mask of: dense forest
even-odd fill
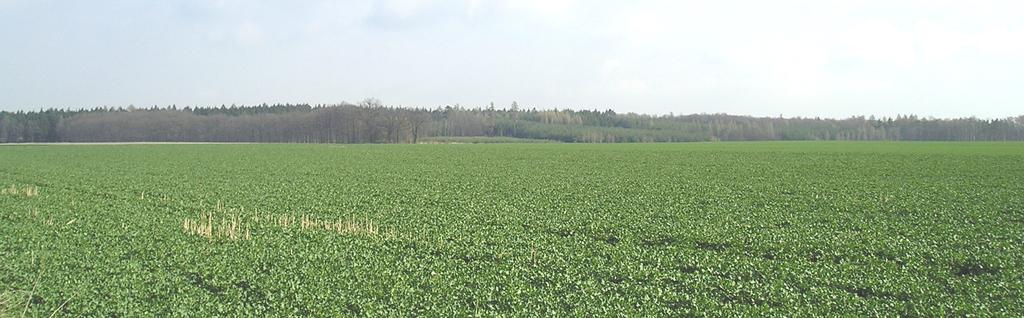
[[[373,98],[356,104],[318,105],[299,104],[205,107],[100,108],[75,110],[55,109],[36,111],[0,112],[0,142],[278,142],[325,143],[419,143],[462,137],[498,137],[575,142],[660,142],[762,140],[946,140],[951,141],[1024,140],[1024,116],[1000,119],[979,119],[975,118],[941,119],[901,116],[894,118],[855,117],[844,119],[751,117],[720,114],[668,115],[662,116],[591,110],[551,110],[521,109],[516,103],[504,108],[488,107],[466,108],[455,105],[431,109],[390,107]]]

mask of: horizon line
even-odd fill
[[[382,107],[418,110],[432,111],[449,107],[466,110],[485,110],[494,105],[476,106],[465,106],[458,103],[430,107],[397,105],[378,105],[368,106],[344,101],[336,103],[293,103],[287,102],[247,104],[240,104],[236,103],[216,105],[191,105],[179,106],[173,103],[168,105],[137,106],[133,104],[113,106],[108,105],[76,108],[68,107],[41,106],[36,109],[0,109],[0,113],[41,113],[49,111],[77,112],[104,109],[108,111],[129,111],[133,108],[140,111],[165,110],[174,110],[181,111],[186,108],[191,109],[252,108],[266,106],[309,106],[313,108],[342,107],[346,106],[363,107]],[[610,111],[622,115],[632,115],[658,117],[677,117],[719,115],[755,118],[835,120],[864,119],[885,120],[906,117],[931,120],[953,120],[964,119],[987,120],[1003,120],[1024,117],[1024,113],[1017,115],[1008,115],[1001,117],[985,117],[976,115],[952,117],[938,117],[930,115],[914,114],[897,114],[893,116],[869,114],[851,115],[844,117],[798,115],[785,116],[782,112],[777,116],[718,112],[702,112],[684,113],[680,112],[656,113],[647,113],[631,111],[619,111],[612,108],[601,109],[597,108],[548,107],[544,108],[533,106],[522,106],[517,111],[572,111],[576,112],[589,111],[605,112]],[[512,111],[509,105],[493,109],[503,111]]]

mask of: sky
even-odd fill
[[[117,106],[257,104],[262,103],[354,103],[373,96],[388,105],[431,108],[444,105],[508,107],[515,100],[521,107],[591,109],[658,114],[724,113],[759,116],[811,117],[890,116],[913,114],[943,118],[964,117],[999,118],[1024,114],[1024,1],[865,0],[861,1],[733,1],[470,0],[302,1],[211,0],[109,1],[0,0],[0,110]]]

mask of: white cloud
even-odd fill
[[[235,38],[240,44],[247,45],[259,45],[264,43],[265,37],[265,33],[260,26],[252,22],[247,21],[239,25],[235,30],[234,34]]]
[[[652,88],[646,80],[636,77],[636,69],[627,69],[619,59],[607,59],[602,63],[601,70],[601,75],[605,84],[601,88],[618,94],[633,95],[640,95],[647,94],[652,92]]]
[[[546,19],[556,19],[568,17],[576,7],[576,0],[509,0],[506,3],[509,8],[516,11],[522,11],[539,16]]]
[[[995,55],[999,55],[1013,57],[1018,57],[1024,54],[1024,36],[1024,26],[1013,27],[1007,26],[989,26],[972,36],[973,41],[967,42],[972,44],[973,48]]]
[[[834,41],[839,42],[838,53],[870,63],[883,63],[901,66],[906,66],[915,63],[916,58],[915,40],[912,31],[898,27],[891,23],[878,21],[870,21],[855,25],[841,33],[836,34]]]
[[[399,19],[407,19],[417,14],[423,5],[423,0],[383,0],[377,2],[377,7],[387,15]]]
[[[110,104],[108,96],[121,96],[138,104],[212,104],[295,100],[333,102],[375,96],[389,102],[421,106],[457,103],[472,105],[519,100],[541,107],[560,105],[611,107],[621,111],[702,112],[838,116],[870,112],[1008,115],[1019,111],[1024,57],[1024,1],[893,0],[838,1],[816,0],[743,1],[414,0],[299,1],[191,0],[162,5],[97,0],[81,5],[40,1],[0,0],[0,55],[4,55],[0,83],[11,94],[0,94],[0,106],[24,104]],[[207,87],[218,94],[145,96],[147,84],[177,93]],[[165,76],[118,83],[120,77],[151,66]],[[99,89],[85,74],[100,74],[111,80]],[[165,48],[194,48],[184,55]],[[81,92],[55,96],[47,91]],[[956,107],[985,102],[969,110]],[[274,78],[271,84],[250,78]]]
[[[609,34],[631,42],[643,42],[664,40],[663,36],[672,33],[678,26],[670,24],[670,18],[666,17],[666,11],[640,10],[625,12],[608,22],[610,26]]]

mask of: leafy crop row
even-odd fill
[[[993,315],[1015,316],[1024,311],[1024,164],[1024,145],[1017,143],[803,143],[592,144],[536,144],[444,145],[161,145],[0,146],[0,184],[9,185],[0,196],[0,302],[15,315],[118,316],[192,316],[533,315],[537,316],[598,315],[899,315],[910,316]]]

